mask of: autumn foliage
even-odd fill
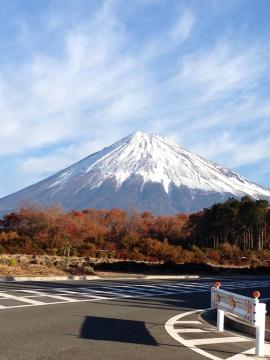
[[[58,208],[24,208],[17,212],[5,215],[0,222],[0,252],[14,254],[30,254],[73,255],[94,257],[177,263],[184,263],[189,262],[198,263],[250,265],[270,265],[270,214],[267,201],[253,201],[247,198],[239,200],[231,199],[222,204],[218,204],[197,214],[179,214],[172,216],[155,216],[150,212],[126,211],[118,209],[106,210],[99,210],[91,209],[80,211],[65,212]]]
[[[4,216],[0,223],[0,249],[2,253],[50,254],[65,255],[76,255],[96,257],[110,257],[135,260],[164,261],[181,261],[183,250],[179,243],[186,238],[186,226],[188,219],[188,215],[164,216],[154,216],[149,212],[139,213],[135,211],[127,212],[119,209],[105,210],[94,210],[74,211],[66,213],[56,208],[44,209],[28,208]]]

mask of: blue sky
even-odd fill
[[[270,1],[266,0],[206,0],[202,1],[156,0],[64,0],[45,1],[27,0],[0,0],[0,176],[0,197],[34,183],[137,130],[151,132],[170,137],[185,148],[213,161],[231,168],[247,178],[270,188],[270,26],[269,20]]]

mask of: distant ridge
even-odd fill
[[[59,204],[66,210],[92,208],[112,208],[117,207],[125,209],[136,208],[142,211],[149,210],[156,214],[172,214],[180,212],[193,212],[209,206],[216,202],[224,201],[230,197],[241,197],[247,195],[254,199],[270,199],[270,191],[258,185],[247,180],[228,169],[212,163],[187,151],[167,138],[152,134],[136,132],[115,143],[44,180],[15,193],[0,199],[0,213],[6,213],[17,209],[22,202],[36,202],[43,206]]]

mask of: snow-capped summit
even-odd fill
[[[0,212],[16,209],[23,200],[34,201],[46,206],[55,203],[59,203],[66,209],[79,209],[92,207],[99,208],[110,208],[114,207],[127,208],[137,208],[141,210],[150,210],[156,213],[165,213],[169,214],[184,211],[195,211],[232,196],[239,197],[247,195],[256,199],[261,198],[270,199],[270,191],[259,186],[239,176],[228,169],[214,164],[187,151],[169,139],[157,135],[144,133],[139,131],[92,155],[48,178],[38,183],[16,193],[0,199]]]

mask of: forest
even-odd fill
[[[192,214],[179,214],[171,216],[156,216],[149,212],[139,212],[135,210],[126,211],[118,209],[106,210],[86,209],[88,210],[65,212],[56,207],[46,209],[35,207],[27,207],[13,213],[7,214],[0,220],[0,254],[45,254],[69,256],[74,255],[101,258],[109,258],[174,263],[205,263],[223,265],[263,265],[270,266],[270,213],[268,201],[262,200],[252,200],[246,196],[239,200],[232,198],[223,203],[214,204],[211,208]]]

